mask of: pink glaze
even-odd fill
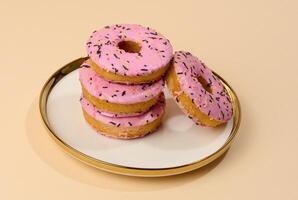
[[[210,118],[225,122],[229,120],[232,116],[233,112],[231,100],[229,96],[225,90],[222,84],[209,68],[206,67],[199,59],[188,52],[179,51],[175,53],[173,63],[174,61],[174,68],[177,75],[180,86],[183,91],[191,98],[193,102],[200,110],[202,112],[210,117]],[[202,76],[207,82],[212,91],[212,94],[205,90],[196,77]]]
[[[85,98],[84,97],[80,99],[81,104],[83,108],[90,116],[99,121],[106,124],[119,127],[132,127],[145,125],[155,120],[164,113],[165,105],[165,98],[163,93],[160,97],[158,102],[154,106],[153,105],[149,111],[141,115],[129,117],[109,117],[105,115],[101,114],[102,113]]]
[[[173,56],[173,51],[169,40],[149,27],[146,28],[142,26],[133,24],[125,24],[117,25],[107,26],[97,31],[94,31],[86,43],[86,47],[88,55],[95,64],[107,71],[120,75],[127,76],[140,76],[150,74],[168,64]],[[118,48],[118,43],[124,41],[133,41],[138,43],[141,47],[140,53],[130,53]]]
[[[102,115],[104,115],[108,117],[129,117],[141,115],[144,113],[127,113],[119,114],[111,113],[99,110],[100,111]]]
[[[119,104],[132,104],[140,102],[144,102],[156,97],[161,94],[164,85],[164,81],[160,80],[154,83],[137,85],[127,85],[110,82],[98,76],[90,67],[85,61],[79,70],[79,77],[82,84],[87,91],[93,96],[106,101]]]

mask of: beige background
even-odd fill
[[[44,3],[40,1],[2,1],[0,3],[0,82],[1,100],[0,131],[1,135],[0,146],[0,199],[81,199],[85,198],[110,199],[185,199],[270,199],[298,199],[298,125],[297,92],[298,80],[297,76],[298,36],[297,22],[298,18],[298,1],[231,1],[149,1],[84,1],[80,3],[72,1],[62,3],[57,0]],[[125,177],[98,171],[79,162],[66,155],[50,138],[41,124],[37,106],[39,92],[46,79],[61,66],[85,54],[84,44],[88,36],[94,29],[110,24],[123,22],[147,25],[156,29],[169,38],[176,50],[189,50],[198,56],[230,83],[238,93],[242,106],[243,117],[238,137],[227,155],[221,160],[209,166],[191,173],[174,177],[150,179]]]

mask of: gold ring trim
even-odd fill
[[[49,134],[60,147],[61,147],[68,153],[75,158],[89,165],[102,170],[114,173],[125,175],[135,176],[150,177],[157,177],[173,175],[179,174],[191,171],[199,168],[210,163],[215,160],[222,155],[228,150],[234,139],[236,135],[240,125],[241,117],[241,112],[240,103],[236,94],[229,84],[221,77],[217,73],[213,72],[221,81],[227,91],[231,97],[233,104],[233,111],[234,109],[233,119],[234,123],[229,137],[226,142],[222,147],[212,154],[205,158],[192,163],[175,167],[167,168],[156,168],[152,169],[148,168],[138,168],[128,167],[106,162],[101,160],[96,159],[84,154],[70,146],[58,137],[52,129],[49,123],[46,109],[47,99],[52,89],[56,84],[60,80],[65,76],[71,72],[79,68],[82,63],[88,58],[86,57],[82,57],[71,62],[67,64],[58,70],[47,80],[42,88],[39,98],[39,108],[42,120]]]

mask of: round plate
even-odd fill
[[[195,125],[190,119],[186,117],[166,92],[166,114],[164,118],[162,127],[156,132],[143,138],[131,140],[119,140],[106,137],[99,134],[86,123],[83,116],[79,100],[81,93],[81,89],[78,76],[78,69],[81,64],[86,58],[80,58],[63,67],[53,74],[45,84],[41,92],[39,105],[42,118],[52,138],[66,151],[76,158],[94,167],[107,171],[125,175],[155,177],[179,174],[193,170],[203,166],[211,162],[223,154],[230,147],[231,143],[235,136],[240,123],[240,106],[236,95],[229,85],[220,77],[215,74],[223,83],[233,102],[234,114],[233,118],[225,125],[215,128],[200,127]]]

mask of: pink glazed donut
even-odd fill
[[[90,67],[87,59],[81,66],[79,70],[79,77],[81,84],[82,88],[83,96],[100,110],[107,115],[113,115],[119,117],[124,116],[128,116],[139,115],[147,111],[158,101],[159,97],[162,93],[164,85],[163,79],[153,83],[149,83],[136,85],[129,85],[114,83],[106,80],[97,75]]]
[[[123,24],[119,25],[115,25],[107,26],[102,29],[93,32],[86,44],[87,53],[91,60],[91,68],[100,76],[110,81],[128,84],[136,84],[152,82],[161,78],[167,69],[173,56],[173,50],[169,40],[154,30],[148,27],[147,28],[140,25],[132,24]]]
[[[187,115],[197,124],[208,126],[216,126],[226,122],[233,116],[233,109],[231,99],[220,80],[213,74],[211,70],[206,67],[199,59],[188,52],[179,51],[174,54],[173,64],[170,68],[167,74],[166,79],[167,86],[178,104]]]
[[[80,100],[83,111],[84,116],[87,122],[100,133],[106,136],[123,139],[131,139],[141,137],[153,132],[159,127],[162,122],[162,118],[165,112],[165,98],[163,92],[159,98],[158,102],[153,106],[151,107],[149,111],[141,115],[128,117],[112,117],[105,115],[99,110],[91,103],[87,99],[83,97]]]

